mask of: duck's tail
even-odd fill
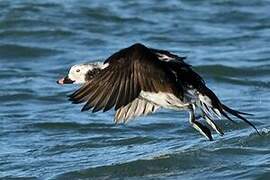
[[[226,119],[227,119],[235,123],[235,121],[226,113],[228,113],[242,120],[246,123],[253,127],[258,134],[261,135],[255,125],[249,121],[244,117],[241,115],[253,115],[251,114],[242,112],[235,110],[232,109],[225,105],[221,103],[217,96],[207,87],[205,85],[197,91],[199,91],[198,99],[200,100],[197,103],[201,110],[204,118],[209,125],[220,134],[223,135],[223,133],[221,129],[217,126],[213,120],[215,117],[222,118],[223,115]]]

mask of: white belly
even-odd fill
[[[164,108],[173,109],[177,110],[185,108],[189,105],[188,104],[183,102],[173,94],[169,93],[160,92],[156,93],[149,92],[143,91],[141,91],[140,96],[140,98],[144,99],[153,103],[154,104]]]

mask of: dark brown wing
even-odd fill
[[[126,105],[138,97],[141,91],[156,92],[163,92],[174,93],[177,97],[182,98],[183,91],[181,85],[177,84],[175,76],[167,66],[165,62],[160,61],[155,54],[142,44],[135,44],[114,54],[107,59],[104,63],[110,64],[104,69],[94,78],[79,89],[69,96],[71,101],[74,103],[78,103],[87,102],[82,109],[82,111],[92,109],[93,113],[101,110],[106,111],[115,106],[115,110]]]

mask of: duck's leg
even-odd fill
[[[206,114],[202,114],[204,115],[199,115],[195,116],[196,121],[197,120],[201,118],[204,118],[202,119],[206,120],[207,124],[211,126],[213,129],[214,130],[219,134],[222,136],[224,135],[224,133],[222,129]]]
[[[195,113],[195,105],[190,105],[189,112],[189,121],[193,128],[194,128],[198,131],[209,140],[211,141],[213,140],[210,129],[204,125],[200,123],[197,120],[196,122]]]
[[[206,121],[219,135],[223,136],[224,134],[223,130],[206,114],[202,114],[204,115],[202,116]]]

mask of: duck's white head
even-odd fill
[[[80,64],[74,65],[71,67],[67,76],[58,80],[57,83],[62,85],[65,84],[83,84],[87,82],[88,81],[101,70],[108,66],[106,65],[108,64],[98,63],[93,63],[89,64]]]

